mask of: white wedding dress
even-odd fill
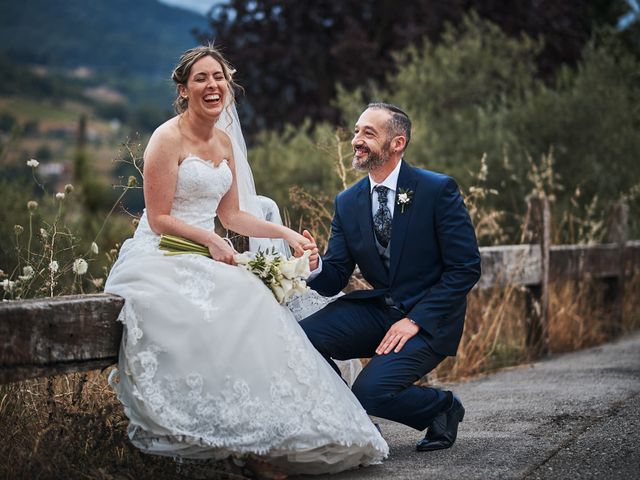
[[[125,305],[119,317],[125,325],[119,360],[117,380],[112,383],[130,421],[129,436],[133,444],[145,452],[191,459],[217,459],[251,453],[263,456],[289,473],[332,473],[359,466],[379,463],[388,455],[388,446],[350,390],[309,342],[290,310],[278,304],[270,290],[257,278],[246,270],[196,255],[165,256],[158,248],[159,237],[151,230],[144,213],[133,238],[125,242],[106,282],[105,291],[125,297]],[[171,214],[190,224],[212,230],[218,204],[231,185],[232,175],[226,160],[217,166],[190,155],[180,165]]]

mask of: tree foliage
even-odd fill
[[[348,90],[358,87],[367,88],[372,82],[383,86],[388,75],[396,72],[393,54],[411,45],[421,45],[424,37],[433,43],[439,42],[447,24],[458,25],[473,8],[480,18],[491,20],[509,36],[518,39],[523,32],[532,38],[544,40],[544,47],[536,58],[540,75],[549,77],[560,64],[576,62],[595,25],[614,23],[624,9],[619,2],[592,0],[496,2],[492,0],[416,0],[400,4],[393,0],[318,0],[310,3],[293,0],[228,0],[215,6],[210,15],[210,32],[200,32],[198,38],[203,42],[212,39],[221,46],[238,70],[238,79],[248,92],[248,100],[243,103],[245,123],[251,133],[263,128],[280,128],[286,123],[298,124],[305,119],[336,121],[338,112],[332,103],[338,82]]]
[[[526,36],[512,38],[497,26],[471,14],[457,27],[448,27],[438,43],[426,41],[419,46],[411,46],[394,56],[397,72],[387,77],[385,85],[366,90],[339,88],[334,103],[341,113],[342,125],[350,129],[367,103],[372,100],[390,101],[406,109],[414,123],[413,136],[405,158],[412,164],[453,175],[465,190],[474,185],[481,158],[486,154],[488,173],[482,185],[499,193],[486,198],[494,210],[504,212],[504,227],[511,241],[517,241],[527,195],[543,190],[557,201],[559,212],[573,207],[575,215],[604,216],[609,205],[623,195],[636,202],[632,212],[636,211],[640,182],[640,138],[637,134],[640,123],[640,61],[623,47],[614,34],[596,34],[583,50],[582,59],[575,67],[561,67],[553,80],[543,81],[539,74],[538,55],[544,45]],[[341,187],[326,181],[326,172],[332,173],[327,157],[316,145],[330,140],[335,131],[327,123],[312,129],[310,124],[286,128],[286,134],[263,134],[250,154],[251,161],[267,167],[268,172],[287,171],[282,187],[294,184],[313,190],[321,184],[330,199]],[[278,190],[275,183],[267,187],[267,194]],[[296,148],[289,148],[294,137]]]

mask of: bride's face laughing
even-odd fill
[[[216,60],[210,56],[206,56],[199,60],[192,66],[186,86],[182,88],[181,95],[188,99],[188,108],[191,112],[217,117],[221,114],[226,96],[229,92],[229,88],[222,65]]]

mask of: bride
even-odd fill
[[[274,468],[287,473],[332,473],[363,465],[380,463],[388,454],[388,447],[350,390],[309,342],[290,310],[278,304],[269,289],[254,275],[234,264],[234,249],[213,231],[216,214],[226,228],[252,238],[253,248],[272,244],[271,239],[283,239],[298,254],[313,247],[303,235],[261,218],[234,103],[234,85],[230,66],[215,48],[202,46],[184,52],[172,75],[178,94],[175,104],[177,115],[162,125],[153,133],[145,152],[144,189],[146,208],[133,238],[125,241],[104,290],[126,298],[120,319],[125,325],[119,360],[118,382],[112,382],[130,422],[128,432],[132,443],[144,452],[190,459],[250,458],[254,469]],[[207,246],[214,260],[196,255],[165,256],[158,248],[159,234],[179,235]]]

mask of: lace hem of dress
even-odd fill
[[[380,437],[379,445],[371,444],[371,425],[364,414],[358,423],[353,417],[353,405],[338,405],[328,393],[334,391],[328,383],[333,378],[318,373],[318,361],[311,355],[311,348],[284,318],[284,308],[280,320],[281,331],[288,357],[287,368],[292,370],[297,381],[294,385],[287,379],[284,371],[274,372],[270,380],[269,394],[260,396],[253,393],[248,383],[242,379],[227,377],[224,385],[215,396],[203,390],[203,374],[194,372],[180,378],[164,375],[158,378],[160,348],[152,345],[136,353],[125,345],[126,356],[120,359],[121,374],[130,377],[131,391],[133,398],[149,409],[152,417],[158,419],[162,429],[172,435],[155,435],[132,422],[132,440],[142,449],[162,454],[162,443],[190,439],[179,454],[189,458],[200,457],[198,453],[190,454],[189,449],[195,446],[205,446],[220,450],[221,459],[233,452],[264,455],[270,452],[304,451],[325,444],[370,446],[383,451],[388,447]],[[122,309],[121,318],[128,332],[137,331],[138,320],[133,305]],[[126,398],[115,384],[119,399],[123,402],[128,418],[132,418]],[[314,443],[305,444],[305,432],[314,432]],[[368,438],[369,442],[352,442],[352,438]],[[176,456],[175,443],[171,455]],[[124,342],[129,345],[129,334]],[[135,338],[131,338],[131,344],[136,344]]]

